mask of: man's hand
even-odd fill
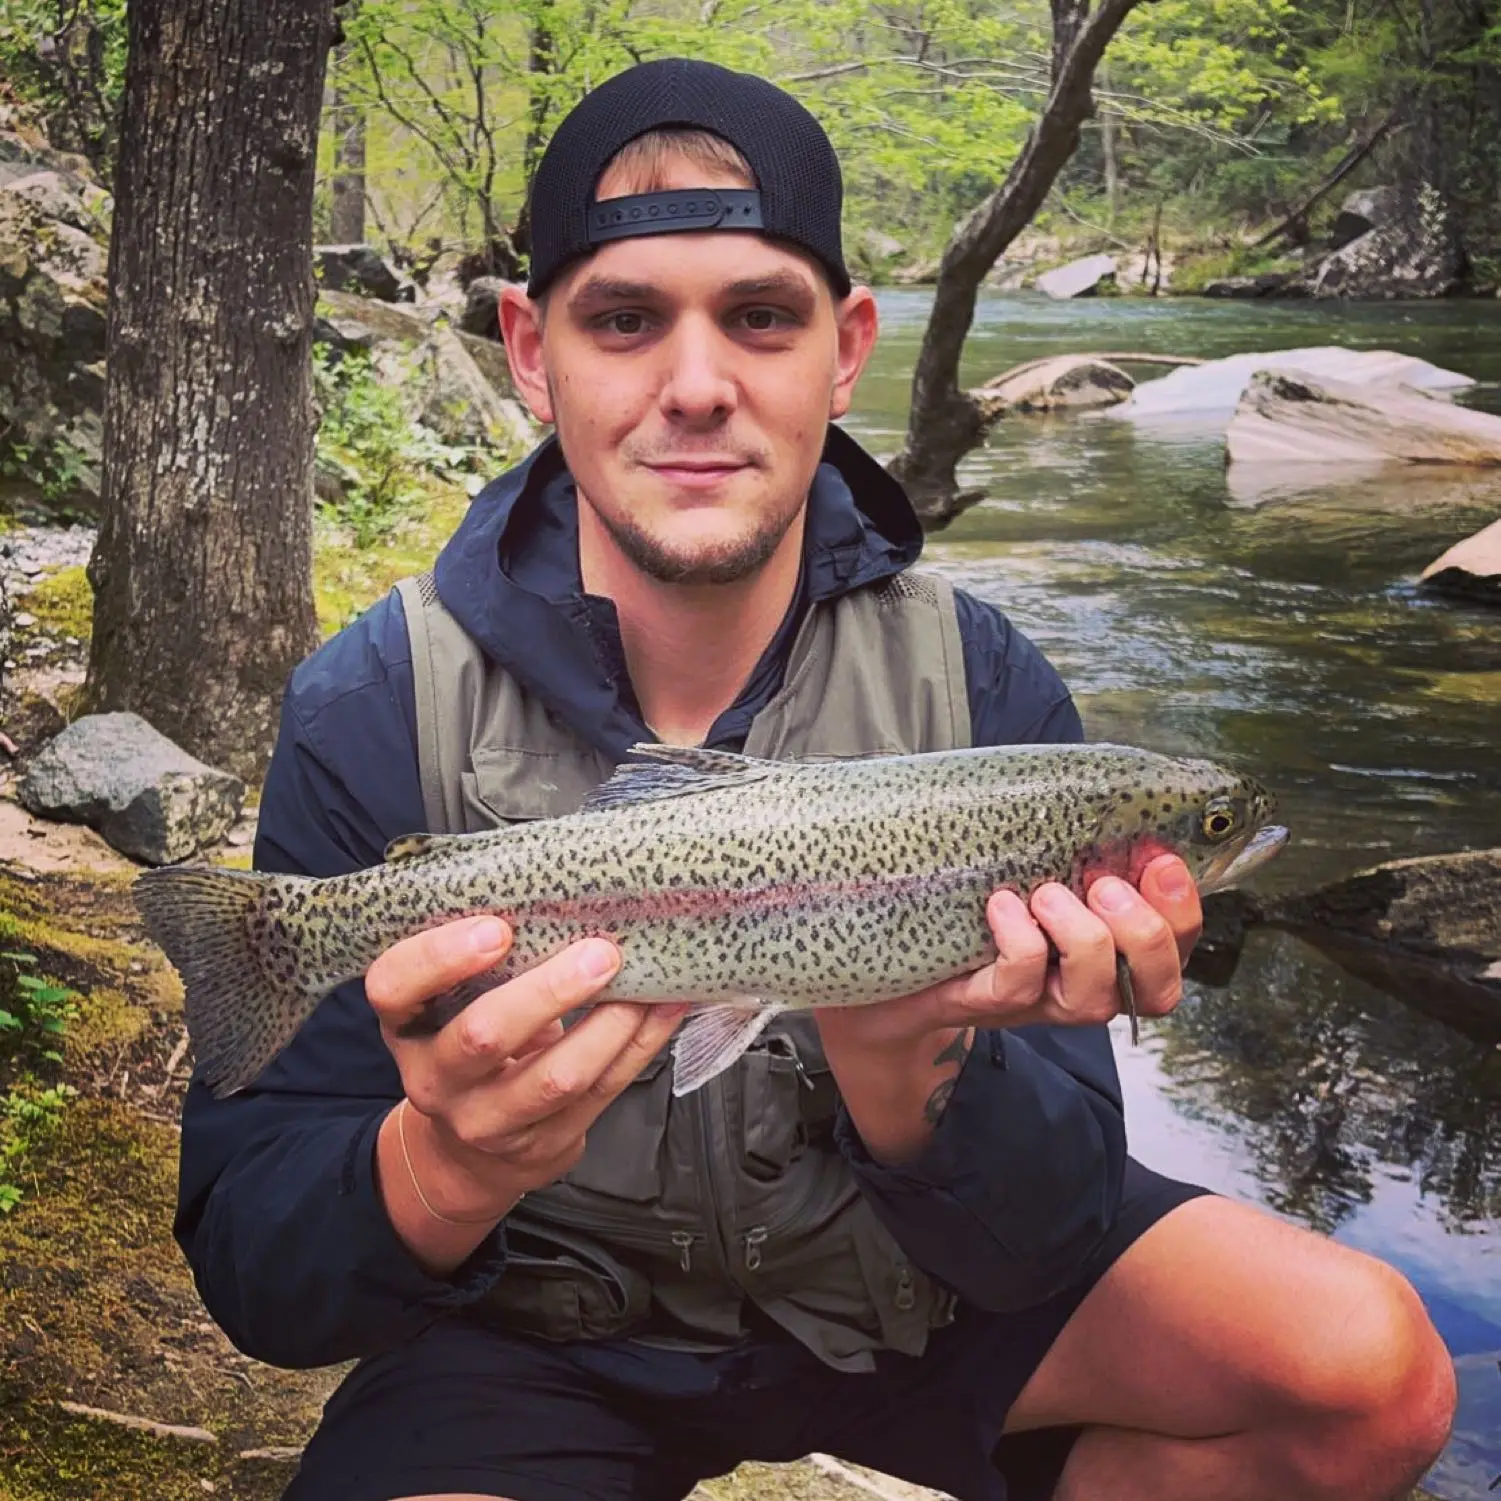
[[[1031,1024],[1077,1025],[1105,1023],[1121,1011],[1117,955],[1129,966],[1138,1011],[1156,1017],[1173,1011],[1182,997],[1182,967],[1202,931],[1202,912],[1196,886],[1184,862],[1170,854],[1153,860],[1143,871],[1139,891],[1123,880],[1105,876],[1093,883],[1084,902],[1059,883],[1041,886],[1026,904],[1012,892],[997,892],[987,905],[987,918],[998,949],[998,959],[980,970],[909,996],[869,1006],[821,1009],[816,1013],[825,1049],[857,1129],[872,1155],[887,1162],[912,1157],[926,1144],[953,1089],[977,1027],[1013,1027]]]
[[[565,1032],[561,1018],[603,990],[619,968],[619,951],[605,939],[586,939],[474,1000],[433,1037],[401,1035],[429,1000],[500,963],[511,945],[511,930],[497,918],[473,918],[448,923],[394,944],[366,974],[365,991],[401,1073],[406,1100],[382,1122],[376,1157],[382,1194],[394,1227],[421,1262],[440,1273],[456,1267],[526,1192],[553,1182],[580,1160],[588,1128],[666,1042],[686,1007],[604,1002]]]

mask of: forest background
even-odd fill
[[[797,94],[826,124],[846,166],[846,237],[859,270],[876,280],[934,265],[955,224],[999,186],[1049,91],[1050,6],[1042,0],[922,0],[904,5],[842,0],[347,0],[338,8],[345,38],[331,61],[321,135],[315,237],[335,241],[372,240],[421,280],[447,253],[485,251],[499,274],[515,274],[526,258],[525,200],[532,173],[554,125],[585,90],[632,60],[689,54],[762,73]],[[1432,183],[1455,207],[1481,286],[1501,280],[1501,5],[1496,0],[1155,0],[1129,14],[1095,78],[1095,113],[1033,227],[1058,239],[1060,259],[1081,240],[1136,249],[1160,220],[1163,240],[1187,253],[1171,289],[1193,292],[1214,276],[1250,271],[1329,227],[1341,195],[1327,194],[1302,215],[1299,203],[1358,155],[1350,182]],[[125,50],[124,0],[5,0],[0,6],[0,81],[40,107],[53,145],[86,154],[107,184],[113,168]],[[1255,242],[1292,212],[1293,222],[1275,243]]]

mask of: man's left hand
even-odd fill
[[[1196,884],[1181,858],[1165,854],[1145,866],[1138,889],[1116,877],[1097,878],[1082,901],[1058,882],[1038,887],[1027,904],[1009,890],[994,894],[987,906],[987,918],[999,955],[982,969],[909,996],[865,1006],[819,1009],[816,1014],[825,1050],[855,1124],[874,1156],[894,1160],[920,1150],[942,1113],[977,1027],[1105,1024],[1123,1009],[1117,974],[1118,954],[1129,968],[1137,1011],[1144,1016],[1168,1015],[1182,999],[1182,969],[1202,930],[1202,910]]]

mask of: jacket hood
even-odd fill
[[[602,640],[599,610],[609,604],[584,596],[578,567],[576,501],[558,441],[551,436],[520,464],[482,489],[434,564],[438,597],[480,647],[582,738],[618,762],[642,735],[640,716],[628,687],[622,693],[623,661]],[[831,424],[809,496],[797,616],[812,602],[832,599],[910,568],[921,554],[924,533],[902,487],[846,433]]]

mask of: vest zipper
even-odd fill
[[[671,1238],[672,1244],[679,1249],[679,1264],[684,1273],[691,1271],[692,1257],[692,1251],[694,1243],[705,1238],[686,1230],[679,1230],[672,1233]]]
[[[762,1260],[761,1246],[768,1239],[768,1229],[763,1225],[753,1227],[743,1236],[745,1246],[744,1263],[747,1271],[756,1271],[760,1267]]]

